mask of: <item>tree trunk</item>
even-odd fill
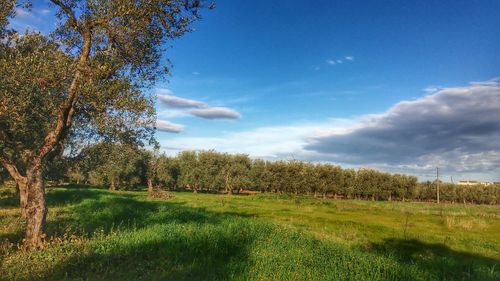
[[[20,206],[21,214],[23,218],[26,218],[27,214],[28,198],[28,192],[27,179],[23,177],[22,182],[18,183],[19,190]]]
[[[15,179],[16,185],[16,191],[19,195],[20,203],[20,207],[21,217],[26,218],[27,205],[28,195],[27,182],[27,178],[25,177],[19,177]]]
[[[0,161],[3,167],[5,168],[16,183],[16,192],[18,192],[20,200],[20,209],[22,217],[26,219],[26,210],[28,199],[27,190],[27,177],[22,175],[14,164],[4,157],[0,157]]]
[[[149,178],[147,179],[148,193],[151,194],[152,194],[153,190],[153,184],[151,179]]]
[[[27,195],[26,218],[26,224],[25,243],[32,246],[39,245],[42,241],[45,235],[44,233],[46,224],[47,207],[45,200],[45,188],[43,178],[42,160],[35,160],[35,162],[28,165],[27,172]]]
[[[111,180],[111,181],[109,189],[109,191],[115,191],[116,189],[115,185],[115,181],[113,177]]]
[[[227,173],[225,176],[225,183],[226,193],[230,195],[232,195],[232,187],[229,186],[229,176]]]

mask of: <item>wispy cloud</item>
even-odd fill
[[[54,20],[50,14],[53,13],[50,9],[35,6],[30,9],[26,9],[18,6],[15,10],[15,17],[11,19],[9,23],[9,27],[22,33],[28,30],[34,32],[40,32],[47,35],[50,31],[50,29],[53,25],[53,20]]]
[[[208,119],[237,119],[241,118],[241,114],[238,112],[232,109],[224,107],[206,107],[208,108],[194,109],[189,111],[192,115],[203,118]]]
[[[19,8],[19,7],[15,9],[15,13],[16,17],[24,18],[27,17],[31,17],[33,15],[29,10],[21,8]]]
[[[206,103],[194,100],[188,99],[183,98],[171,95],[164,95],[158,94],[157,96],[159,101],[164,105],[171,108],[201,108],[209,106]]]
[[[180,124],[178,124],[165,120],[157,120],[156,123],[156,129],[159,131],[173,133],[179,133],[183,131],[184,130],[184,126]]]
[[[43,9],[39,10],[39,13],[42,15],[47,15],[51,13],[52,12],[48,9]]]
[[[431,94],[436,92],[441,89],[439,88],[441,87],[433,86],[429,86],[421,90],[424,92],[428,94]]]
[[[196,100],[183,98],[173,95],[172,91],[168,89],[157,89],[156,94],[161,105],[162,105],[168,108],[167,110],[160,110],[159,115],[166,117],[182,117],[190,115],[206,119],[237,119],[241,118],[241,114],[237,111],[233,109],[225,107],[210,107],[207,103]]]
[[[350,62],[354,61],[354,57],[352,56],[346,56],[342,58],[330,59],[326,60],[326,63],[330,65],[334,65],[341,64],[345,62]]]

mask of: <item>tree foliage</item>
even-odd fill
[[[221,153],[212,150],[206,151],[184,151],[175,156],[149,152],[137,146],[98,143],[85,148],[75,159],[63,161],[65,163],[74,163],[69,168],[73,172],[76,164],[79,172],[86,178],[82,181],[98,185],[110,185],[109,176],[121,172],[115,188],[128,189],[146,185],[149,178],[156,189],[201,191],[205,192],[230,194],[244,190],[249,191],[300,194],[307,194],[323,198],[379,200],[399,200],[436,201],[436,186],[434,182],[417,183],[417,177],[400,174],[391,174],[367,168],[355,169],[344,169],[339,166],[326,163],[311,163],[294,160],[290,161],[270,161],[259,159],[250,159],[248,155]],[[490,204],[497,204],[500,197],[500,186],[462,186],[441,182],[440,187],[441,200],[447,202]]]
[[[47,164],[55,152],[64,150],[64,146],[72,139],[82,142],[86,138],[95,141],[99,139],[137,144],[145,140],[152,141],[155,117],[152,96],[146,95],[144,90],[167,74],[169,65],[164,53],[168,42],[190,31],[190,24],[200,18],[199,10],[207,6],[198,0],[162,0],[140,1],[114,0],[87,1],[81,0],[50,0],[57,9],[58,21],[55,30],[48,36],[30,32],[22,35],[6,31],[7,22],[14,12],[15,2],[3,0],[0,16],[0,159],[2,164],[15,180],[20,188],[21,210],[26,219],[26,243],[39,244],[43,236],[47,210],[45,202],[44,179]],[[109,179],[120,178],[111,173]]]

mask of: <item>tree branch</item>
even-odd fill
[[[86,29],[83,34],[84,40],[82,50],[79,57],[79,61],[71,84],[68,90],[68,95],[64,102],[60,106],[57,121],[56,128],[47,134],[37,156],[39,160],[43,159],[54,147],[58,143],[60,142],[71,126],[74,114],[75,114],[75,106],[78,100],[80,93],[78,90],[80,80],[83,78],[83,72],[87,64],[90,53],[92,38],[92,29]]]
[[[16,182],[21,180],[25,177],[21,175],[21,174],[16,166],[3,151],[1,151],[0,156],[0,161],[5,168]]]
[[[50,0],[52,3],[60,7],[65,14],[67,15],[69,20],[68,21],[69,25],[73,27],[81,33],[80,26],[79,28],[78,22],[75,15],[73,11],[69,6],[65,5],[62,1],[58,0]]]

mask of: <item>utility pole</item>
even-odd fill
[[[440,201],[440,197],[439,184],[439,167],[437,167],[436,170],[436,179],[437,195],[437,202],[439,205]]]

